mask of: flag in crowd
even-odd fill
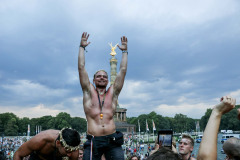
[[[155,124],[152,118],[153,127],[153,131],[156,130]]]
[[[148,123],[147,122],[147,118],[146,120],[146,130],[149,131]]]
[[[139,118],[138,120],[138,125],[139,131],[140,133],[140,127]]]

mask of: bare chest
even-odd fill
[[[116,105],[114,101],[113,103],[112,96],[108,95],[105,96],[105,99],[103,96],[99,96],[99,98],[98,99],[98,95],[93,95],[91,101],[91,105],[87,107],[85,111],[92,117],[94,117],[102,113],[105,115],[112,117],[115,113],[115,111]]]

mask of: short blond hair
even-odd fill
[[[190,135],[184,134],[182,136],[182,140],[183,138],[188,139],[189,139],[193,147],[194,145],[194,140]]]
[[[96,71],[93,77],[94,80],[96,75],[96,74],[101,71],[105,72],[108,78],[108,74],[105,70],[101,69],[101,70]]]

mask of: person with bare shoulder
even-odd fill
[[[220,99],[220,103],[214,107],[211,114],[205,129],[201,143],[199,149],[197,159],[200,160],[216,160],[217,158],[217,141],[219,128],[222,115],[230,111],[234,108],[237,100],[229,96],[225,96]]]
[[[30,155],[29,159],[27,160],[62,160],[63,157],[67,157],[71,160],[76,160],[78,159],[78,155],[80,142],[81,142],[79,133],[75,130],[68,128],[63,128],[61,131],[57,130],[49,130],[43,131],[38,134],[20,146],[16,152],[15,153],[13,159],[16,160],[20,160],[29,155]]]
[[[82,35],[81,40],[79,51],[78,62],[78,66],[80,82],[82,88],[83,94],[83,106],[87,121],[88,126],[87,131],[87,140],[84,145],[84,154],[83,159],[86,160],[93,159],[100,160],[103,153],[107,160],[111,159],[118,160],[124,160],[124,154],[121,146],[123,143],[123,135],[120,131],[116,131],[116,127],[113,119],[117,106],[118,97],[123,86],[126,73],[127,69],[127,44],[128,40],[125,36],[121,37],[121,46],[118,45],[118,47],[122,52],[122,58],[119,71],[113,84],[107,89],[108,81],[108,75],[106,71],[102,70],[97,71],[94,75],[93,80],[94,86],[90,81],[87,73],[85,67],[85,57],[84,53],[85,49],[90,43],[88,41],[89,35],[85,31]]]

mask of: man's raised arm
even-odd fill
[[[235,106],[236,101],[235,99],[228,96],[225,96],[221,98],[221,103],[215,106],[213,109],[207,124],[205,129],[201,143],[199,148],[197,160],[216,160],[217,158],[217,139],[219,127],[222,115],[228,112],[234,108]]]
[[[118,73],[116,78],[114,84],[113,83],[114,96],[118,96],[119,95],[124,83],[125,76],[127,71],[127,57],[128,59],[127,55],[128,57],[127,44],[128,42],[127,37],[123,36],[122,38],[121,36],[121,46],[118,45],[119,49],[122,50],[122,59],[121,61],[119,73]]]
[[[88,32],[84,32],[82,35],[80,44],[78,60],[78,67],[80,82],[83,92],[83,93],[91,91],[90,90],[90,83],[88,75],[85,68],[85,54],[84,56],[85,47],[87,47],[90,43],[91,42],[87,42],[89,36],[90,35],[86,33]]]

